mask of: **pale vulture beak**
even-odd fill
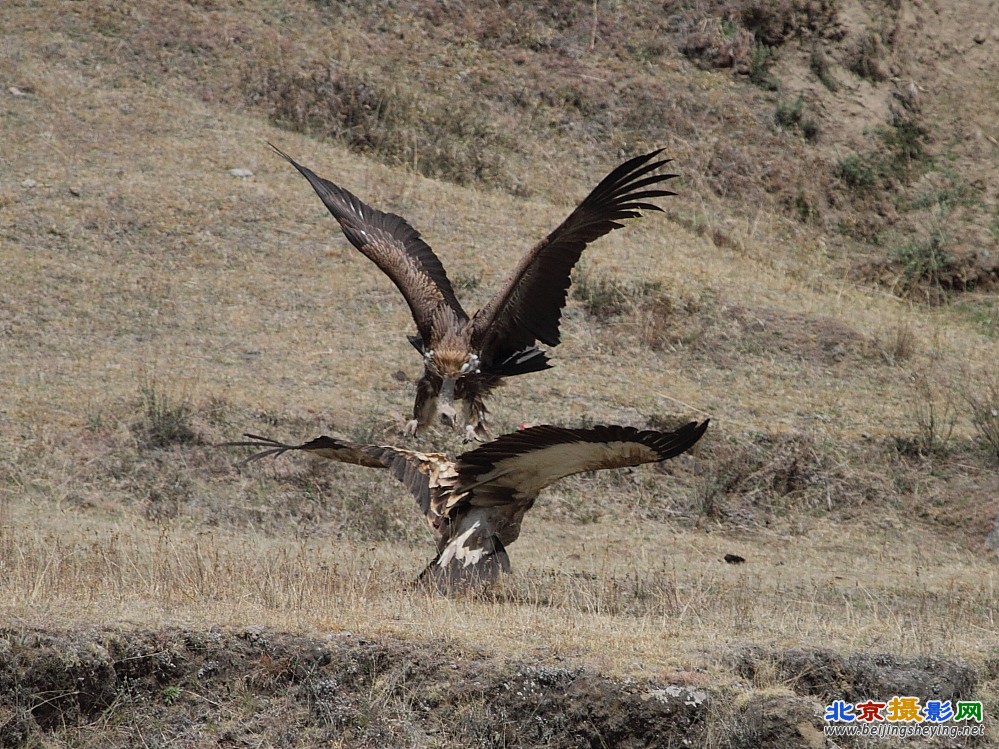
[[[452,427],[456,424],[456,411],[454,405],[454,400],[455,378],[448,377],[444,377],[440,392],[438,396],[437,405],[437,410],[439,418],[442,424]]]

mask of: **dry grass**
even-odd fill
[[[732,678],[722,654],[743,643],[930,654],[986,663],[995,634],[996,569],[981,545],[999,508],[994,462],[973,441],[991,441],[999,343],[991,327],[954,305],[927,309],[841,277],[842,261],[815,232],[787,229],[773,208],[748,200],[730,213],[698,194],[711,179],[722,195],[759,176],[739,169],[739,153],[702,179],[689,161],[676,165],[687,177],[668,214],[636,221],[590,250],[564,319],[555,372],[526,377],[500,391],[492,402],[497,433],[524,421],[660,423],[695,414],[711,415],[713,427],[698,452],[667,467],[568,480],[545,494],[512,553],[516,574],[488,598],[446,600],[406,587],[430,554],[411,503],[387,476],[287,459],[238,473],[235,456],[208,447],[247,430],[297,441],[324,432],[360,439],[397,442],[419,363],[403,336],[412,326],[405,304],[390,283],[343,241],[304,181],[263,145],[270,140],[372,203],[407,216],[439,252],[468,308],[482,304],[529,245],[553,227],[631,143],[609,145],[569,166],[538,139],[517,157],[497,148],[507,193],[435,181],[275,127],[259,110],[204,96],[222,54],[194,70],[156,66],[146,37],[92,41],[93,12],[72,6],[59,21],[5,5],[3,44],[0,203],[0,382],[0,618],[22,626],[258,624],[282,630],[387,633],[521,655],[541,649],[617,674],[667,675],[700,667],[722,682]],[[961,361],[970,398],[952,398],[946,440],[940,431],[937,379]],[[689,78],[709,102],[721,85],[698,71]],[[433,433],[425,444],[455,450],[451,436]],[[513,31],[497,27],[486,38],[501,46]],[[736,567],[719,561],[731,551],[750,560]],[[100,23],[130,25],[104,7]],[[252,168],[252,179],[230,177],[231,167]],[[678,137],[676,153],[700,153]]]
[[[750,642],[775,646],[818,645],[846,652],[870,649],[907,655],[957,655],[977,661],[989,653],[987,633],[995,630],[995,571],[970,553],[901,528],[869,528],[867,538],[844,542],[841,528],[822,521],[801,536],[761,532],[694,534],[659,524],[634,537],[608,522],[557,528],[554,540],[535,529],[516,546],[517,575],[484,598],[449,600],[408,587],[429,554],[426,545],[332,543],[327,538],[290,540],[250,529],[210,533],[189,524],[156,524],[129,517],[114,522],[80,521],[64,512],[49,518],[7,506],[3,535],[5,619],[16,623],[149,626],[153,621],[198,628],[258,625],[284,631],[350,631],[447,640],[511,655],[539,649],[619,675],[663,675],[675,670],[718,669],[718,659],[736,642]],[[720,558],[734,548],[749,560],[744,566],[725,565]]]

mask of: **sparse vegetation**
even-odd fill
[[[912,294],[918,290],[925,290],[928,301],[939,297],[943,290],[943,282],[945,270],[950,263],[946,245],[948,240],[938,231],[934,231],[923,241],[915,241],[898,248],[896,252],[896,258],[902,269],[901,290],[907,294]]]
[[[600,276],[589,271],[584,267],[575,271],[573,284],[570,288],[575,299],[580,301],[587,313],[598,321],[606,321],[611,318],[627,314],[638,314],[641,309],[653,304],[655,299],[662,291],[662,283],[654,281],[642,281],[634,282]]]
[[[884,45],[879,34],[874,31],[869,31],[860,35],[854,42],[849,52],[847,63],[848,69],[862,78],[875,82],[883,81],[889,76],[883,61],[885,54]]]
[[[840,159],[837,164],[837,174],[850,188],[863,193],[868,193],[875,188],[893,187],[897,189],[917,175],[919,169],[928,165],[928,158],[925,145],[926,129],[913,118],[900,116],[895,118],[890,127],[879,129],[878,134],[885,150],[862,154],[850,154]]]
[[[145,447],[161,448],[173,445],[190,445],[199,441],[198,436],[191,426],[192,407],[188,399],[169,396],[163,387],[151,382],[142,386],[140,393],[142,408],[142,417],[133,424],[133,431]]]
[[[774,54],[772,49],[764,44],[756,44],[753,48],[749,68],[749,78],[752,83],[765,90],[777,92],[780,88],[780,83],[773,75],[771,71]]]
[[[780,127],[786,129],[798,129],[807,141],[814,141],[818,138],[819,129],[815,120],[804,115],[804,96],[800,94],[792,101],[783,101],[779,102],[774,115],[774,121]]]
[[[387,89],[376,81],[368,80],[337,64],[316,61],[303,68],[248,69],[243,85],[249,102],[267,109],[276,123],[294,130],[333,140],[362,153],[373,153],[390,163],[411,166],[422,174],[463,184],[477,182],[503,185],[506,178],[499,155],[505,148],[500,131],[480,113],[453,101],[439,107],[436,102],[425,102],[418,91],[404,88],[398,83]]]
[[[941,382],[938,378],[921,371],[914,376],[911,398],[911,410],[917,430],[913,443],[915,450],[921,454],[945,454],[952,442],[959,415],[951,383]]]
[[[868,191],[878,186],[881,175],[879,164],[869,156],[863,156],[859,154],[850,154],[838,160],[837,166],[837,174],[849,188],[858,191]]]
[[[839,90],[840,84],[835,78],[831,72],[829,60],[824,50],[820,45],[816,44],[813,48],[809,60],[809,66],[811,71],[828,90],[835,93]]]
[[[917,166],[926,165],[929,160],[926,148],[927,130],[914,116],[906,114],[897,114],[892,117],[890,127],[879,130],[879,134],[889,151],[889,158],[884,164],[890,175],[902,178],[911,177]]]
[[[962,395],[971,411],[971,421],[981,442],[998,461],[999,459],[999,374],[993,371],[985,375],[982,382],[977,385],[966,382]]]
[[[919,349],[919,344],[917,335],[910,324],[905,322],[893,326],[879,342],[879,349],[886,363],[892,366],[898,366],[912,359]]]

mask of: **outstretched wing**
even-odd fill
[[[245,434],[246,440],[221,443],[219,447],[261,447],[265,449],[253,454],[243,462],[244,464],[270,456],[277,456],[292,450],[302,451],[335,461],[371,467],[384,468],[384,464],[366,451],[367,446],[336,439],[324,435],[305,443],[298,445],[287,444],[269,438],[251,434]]]
[[[277,456],[292,450],[302,451],[335,461],[377,468],[387,468],[415,497],[424,515],[433,528],[435,518],[441,517],[431,502],[437,488],[450,488],[455,480],[454,464],[441,453],[425,453],[388,446],[353,443],[329,437],[325,435],[299,445],[292,445],[257,435],[245,434],[246,440],[221,443],[219,447],[261,447],[265,449],[251,455],[243,464],[271,456]]]
[[[371,208],[348,191],[320,177],[271,144],[274,150],[296,168],[309,182],[340,226],[347,239],[386,274],[402,293],[408,304],[421,337],[429,346],[433,315],[443,305],[449,306],[462,322],[469,319],[457,299],[441,262],[415,229],[400,216]]]
[[[708,425],[707,419],[701,423],[691,422],[672,432],[644,430],[623,426],[598,426],[587,429],[571,429],[542,425],[505,435],[460,456],[455,464],[459,479],[456,491],[492,495],[502,488],[520,496],[533,497],[543,488],[566,476],[585,471],[633,466],[672,458],[691,448],[703,435]]]
[[[622,225],[621,220],[640,216],[640,210],[662,211],[649,199],[676,194],[659,186],[677,174],[652,174],[670,160],[654,160],[663,152],[659,150],[630,159],[612,171],[583,201],[562,224],[524,256],[503,288],[473,318],[473,343],[486,363],[502,359],[539,341],[551,346],[558,345],[560,313],[566,301],[571,271],[588,244]]]

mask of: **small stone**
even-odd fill
[[[16,86],[10,86],[8,90],[13,96],[18,97],[28,96],[29,94],[28,92],[24,91]]]
[[[71,186],[67,189],[71,195],[75,197],[80,197],[82,193],[82,189],[76,186]]]
[[[29,178],[22,181],[21,186],[27,188],[33,188],[37,186],[37,181]]]
[[[987,36],[984,31],[979,31],[974,35],[973,39],[976,44],[983,44],[987,40]]]
[[[232,176],[240,178],[245,178],[252,177],[254,173],[250,170],[245,168],[234,168],[227,171]]]
[[[985,547],[990,551],[999,554],[999,517],[997,517],[993,523],[993,527],[985,540]]]

